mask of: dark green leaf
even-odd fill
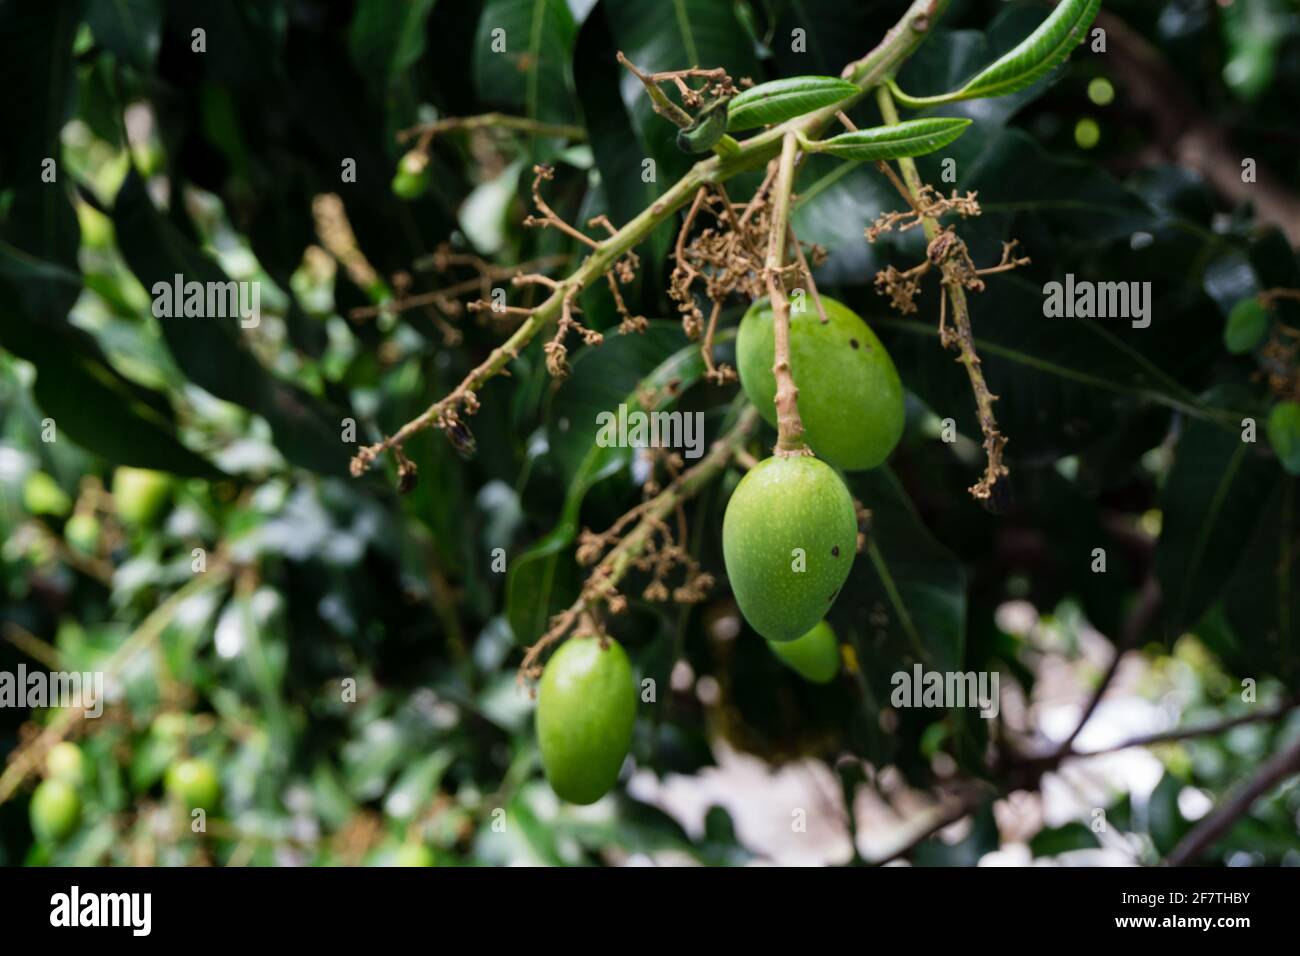
[[[1088,26],[1092,23],[1100,7],[1101,0],[1062,0],[1037,29],[1020,44],[972,78],[955,94],[949,94],[949,99],[968,99],[1006,95],[1027,87],[1047,74],[1066,59],[1075,47],[1084,40]]]
[[[475,40],[474,81],[480,96],[485,100],[522,109],[528,117],[545,121],[565,122],[574,117],[571,75],[569,62],[577,32],[576,26],[565,0],[489,0],[484,6]]]
[[[947,117],[910,120],[891,126],[884,126],[844,133],[812,145],[815,151],[859,162],[876,161],[918,156],[933,152],[956,140],[972,122],[968,119]]]
[[[240,336],[237,319],[181,317],[159,318],[168,347],[190,381],[215,395],[261,414],[269,422],[281,451],[292,463],[325,473],[346,474],[351,451],[341,440],[341,413],[326,411],[312,395],[267,373]],[[153,290],[158,283],[172,284],[177,274],[186,282],[229,282],[216,263],[201,254],[179,230],[155,209],[138,175],[132,172],[118,193],[113,216],[120,246],[127,263],[147,290]]]
[[[743,91],[731,100],[728,106],[728,130],[735,131],[771,124],[776,124],[842,101],[861,92],[855,84],[839,77],[821,76],[798,76],[767,82]]]
[[[1280,474],[1275,465],[1259,454],[1259,445],[1243,441],[1238,430],[1226,430],[1198,421],[1188,421],[1176,448],[1174,462],[1161,496],[1162,529],[1156,552],[1156,571],[1163,590],[1166,618],[1173,637],[1195,622],[1224,589],[1247,544]]]
[[[73,47],[83,4],[71,0],[46,7],[16,3],[0,4],[0,88],[5,91],[0,100],[0,129],[4,130],[5,145],[0,161],[0,185],[41,186],[42,162],[47,159],[61,160],[59,132],[74,108],[76,93]],[[57,168],[59,182],[65,181],[66,170]]]
[[[124,62],[139,70],[147,70],[152,67],[160,48],[163,7],[161,0],[91,0],[86,15],[92,34],[99,45],[111,51]]]

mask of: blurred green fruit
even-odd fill
[[[1224,340],[1227,350],[1234,354],[1242,354],[1250,351],[1262,342],[1268,332],[1271,322],[1268,312],[1254,295],[1237,302],[1230,311],[1224,330]]]
[[[799,391],[798,406],[805,431],[804,439],[817,456],[845,470],[869,469],[881,464],[897,444],[904,427],[904,394],[894,363],[875,334],[857,314],[833,298],[820,296],[828,320],[823,324],[810,295],[803,312],[790,314],[790,364]],[[767,299],[756,301],[741,319],[736,348],[738,372],[744,392],[770,425],[776,425],[773,314]]]
[[[1278,404],[1271,410],[1267,424],[1267,431],[1270,443],[1275,451],[1284,469],[1291,474],[1300,474],[1300,404],[1293,401],[1286,401]]]
[[[827,622],[823,620],[801,637],[786,642],[768,641],[768,645],[776,656],[795,671],[808,680],[815,683],[828,683],[838,674],[840,667],[840,654],[837,640],[833,630]]]
[[[47,772],[50,778],[62,780],[74,787],[80,787],[84,781],[84,760],[80,748],[74,743],[63,741],[51,748],[46,759]]]
[[[727,505],[723,527],[723,554],[730,585],[744,617],[761,636],[773,641],[791,641],[810,631],[831,607],[852,566],[856,550],[857,520],[852,498],[842,479],[827,463],[812,457],[770,457],[752,468],[739,483]]]
[[[160,472],[123,466],[116,469],[112,483],[112,494],[119,517],[127,524],[133,526],[145,526],[153,523],[162,513],[167,501],[170,483],[167,476]]]
[[[1076,143],[1080,148],[1088,150],[1097,146],[1100,140],[1101,134],[1099,124],[1093,119],[1089,117],[1083,117],[1076,124],[1074,132]]]
[[[34,791],[29,810],[32,829],[40,842],[56,843],[62,840],[75,828],[79,818],[81,806],[79,796],[71,784],[61,779],[47,779],[39,784]]]
[[[636,684],[624,649],[612,639],[592,637],[574,637],[564,642],[547,663],[540,683],[536,719],[536,729],[545,773],[556,795],[575,804],[591,804],[603,796],[615,783],[630,746],[637,705]]]
[[[422,844],[405,843],[398,848],[393,857],[393,865],[399,867],[430,867],[435,866],[435,858],[431,849]]]
[[[37,471],[30,474],[24,483],[23,494],[24,507],[29,514],[62,517],[71,511],[73,503],[71,499],[51,476],[44,472]]]
[[[165,712],[154,718],[150,729],[152,734],[161,740],[170,741],[180,741],[186,734],[186,720],[183,715],[173,712]]]
[[[403,155],[399,162],[397,171],[391,183],[392,193],[405,200],[414,200],[426,191],[431,181],[428,158],[425,154],[417,150],[412,150]]]
[[[174,764],[166,771],[165,786],[168,794],[188,809],[199,808],[210,810],[215,808],[219,800],[220,788],[216,770],[211,763],[200,758],[190,758]]]
[[[69,518],[64,528],[64,537],[70,546],[83,553],[94,553],[98,548],[100,532],[100,524],[98,520],[93,514],[85,513],[78,513]]]

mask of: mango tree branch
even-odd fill
[[[967,299],[965,293],[969,280],[968,257],[961,242],[954,233],[941,230],[937,220],[929,215],[922,215],[922,225],[928,242],[927,255],[931,263],[940,267],[946,299],[951,302],[953,327],[950,331],[943,320],[941,309],[940,337],[942,345],[956,347],[959,353],[958,361],[965,367],[975,398],[987,461],[984,476],[968,490],[978,500],[992,497],[994,485],[1009,472],[1002,462],[1002,451],[1008,439],[1000,433],[992,407],[997,397],[989,391],[975,346]],[[922,210],[922,182],[914,162],[909,156],[897,160],[914,210]],[[885,122],[892,125],[901,121],[888,87],[881,86],[876,89],[878,104]]]
[[[915,0],[870,54],[846,67],[843,75],[857,84],[863,93],[850,100],[815,111],[758,134],[739,144],[735,154],[701,160],[663,195],[615,233],[600,243],[574,272],[500,345],[456,387],[389,438],[360,450],[350,465],[353,475],[363,474],[380,454],[424,429],[437,426],[454,433],[465,430],[459,415],[472,413],[477,407],[476,390],[504,369],[543,328],[558,319],[564,301],[600,279],[619,258],[646,239],[652,231],[693,198],[700,186],[725,181],[746,170],[757,168],[776,155],[787,132],[798,131],[815,138],[840,110],[847,109],[899,67],[924,40],[948,0]]]
[[[797,150],[796,133],[790,131],[785,135],[773,187],[771,221],[766,263],[764,272],[773,314],[774,338],[774,374],[776,385],[775,403],[778,419],[778,438],[775,454],[785,457],[811,454],[803,438],[804,429],[797,406],[798,390],[790,367],[790,307],[784,288],[783,275],[794,167]]]
[[[614,596],[620,583],[666,518],[716,476],[742,447],[758,422],[757,409],[747,406],[731,430],[718,439],[700,462],[681,474],[659,494],[640,505],[617,523],[616,528],[635,517],[636,523],[592,570],[578,598],[572,606],[552,619],[550,629],[526,651],[519,673],[519,679],[538,676],[538,663],[544,651],[564,638],[585,614],[589,614],[598,603]]]

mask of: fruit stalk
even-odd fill
[[[776,176],[773,184],[771,222],[765,270],[765,277],[773,312],[774,342],[774,361],[773,372],[777,386],[775,399],[778,421],[778,439],[774,454],[784,457],[812,454],[803,439],[804,428],[798,410],[798,389],[793,377],[790,364],[790,309],[783,282],[790,204],[797,144],[795,132],[791,131],[784,135]]]

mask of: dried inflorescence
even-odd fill
[[[891,231],[905,232],[922,225],[926,219],[936,220],[951,211],[963,217],[977,216],[981,214],[976,192],[967,192],[965,196],[959,196],[955,190],[947,198],[940,196],[929,184],[920,186],[918,198],[907,211],[883,211],[865,232],[868,242],[874,242],[881,234]]]
[[[698,191],[678,233],[673,255],[674,265],[668,292],[677,305],[685,332],[693,340],[703,338],[701,349],[708,379],[720,384],[736,380],[735,370],[726,364],[714,365],[712,347],[720,312],[732,294],[748,302],[767,294],[764,269],[771,225],[767,197],[771,177],[748,203],[733,203],[720,185],[704,186]],[[786,284],[804,282],[816,295],[810,269],[825,260],[825,251],[811,244],[807,255],[796,241],[797,259],[783,269]],[[696,294],[701,291],[710,305],[707,321]]]
[[[585,344],[594,345],[604,340],[601,334],[587,328],[575,317],[582,313],[575,300],[578,290],[540,275],[520,274],[513,279],[515,285],[538,284],[564,292],[561,316],[555,334],[545,347],[548,371],[557,378],[567,376],[568,370],[566,338],[570,332],[578,332]],[[541,195],[541,184],[554,178],[554,168],[540,163],[534,167],[533,199],[540,215],[528,215],[523,222],[525,226],[540,228],[554,228],[592,248],[597,248],[600,243],[560,218]],[[648,323],[644,316],[631,314],[619,290],[619,284],[627,285],[635,279],[639,259],[633,250],[619,258],[605,274],[617,309],[621,317],[620,332],[627,333],[644,331]],[[618,231],[605,215],[590,219],[588,226],[603,228],[612,236]]]
[[[902,271],[891,265],[879,271],[874,279],[877,292],[888,297],[893,308],[904,315],[917,312],[916,298],[921,292],[921,279],[933,269],[939,271],[944,291],[940,300],[939,333],[941,344],[960,353],[957,360],[965,366],[975,397],[987,463],[981,479],[969,489],[972,496],[983,501],[993,497],[996,484],[1009,472],[1002,459],[1007,439],[999,430],[992,406],[997,399],[987,388],[976,349],[965,293],[985,290],[983,277],[1029,264],[1030,259],[1013,255],[1018,241],[1004,242],[1000,262],[983,270],[976,267],[966,245],[952,226],[938,229],[937,218],[950,212],[965,217],[981,214],[974,191],[960,197],[955,191],[947,198],[941,197],[929,185],[921,185],[913,194],[884,163],[880,165],[909,203],[909,211],[883,213],[865,233],[870,242],[889,230],[904,231],[930,223],[926,257],[921,263]],[[946,316],[950,302],[953,314],[951,326]]]

